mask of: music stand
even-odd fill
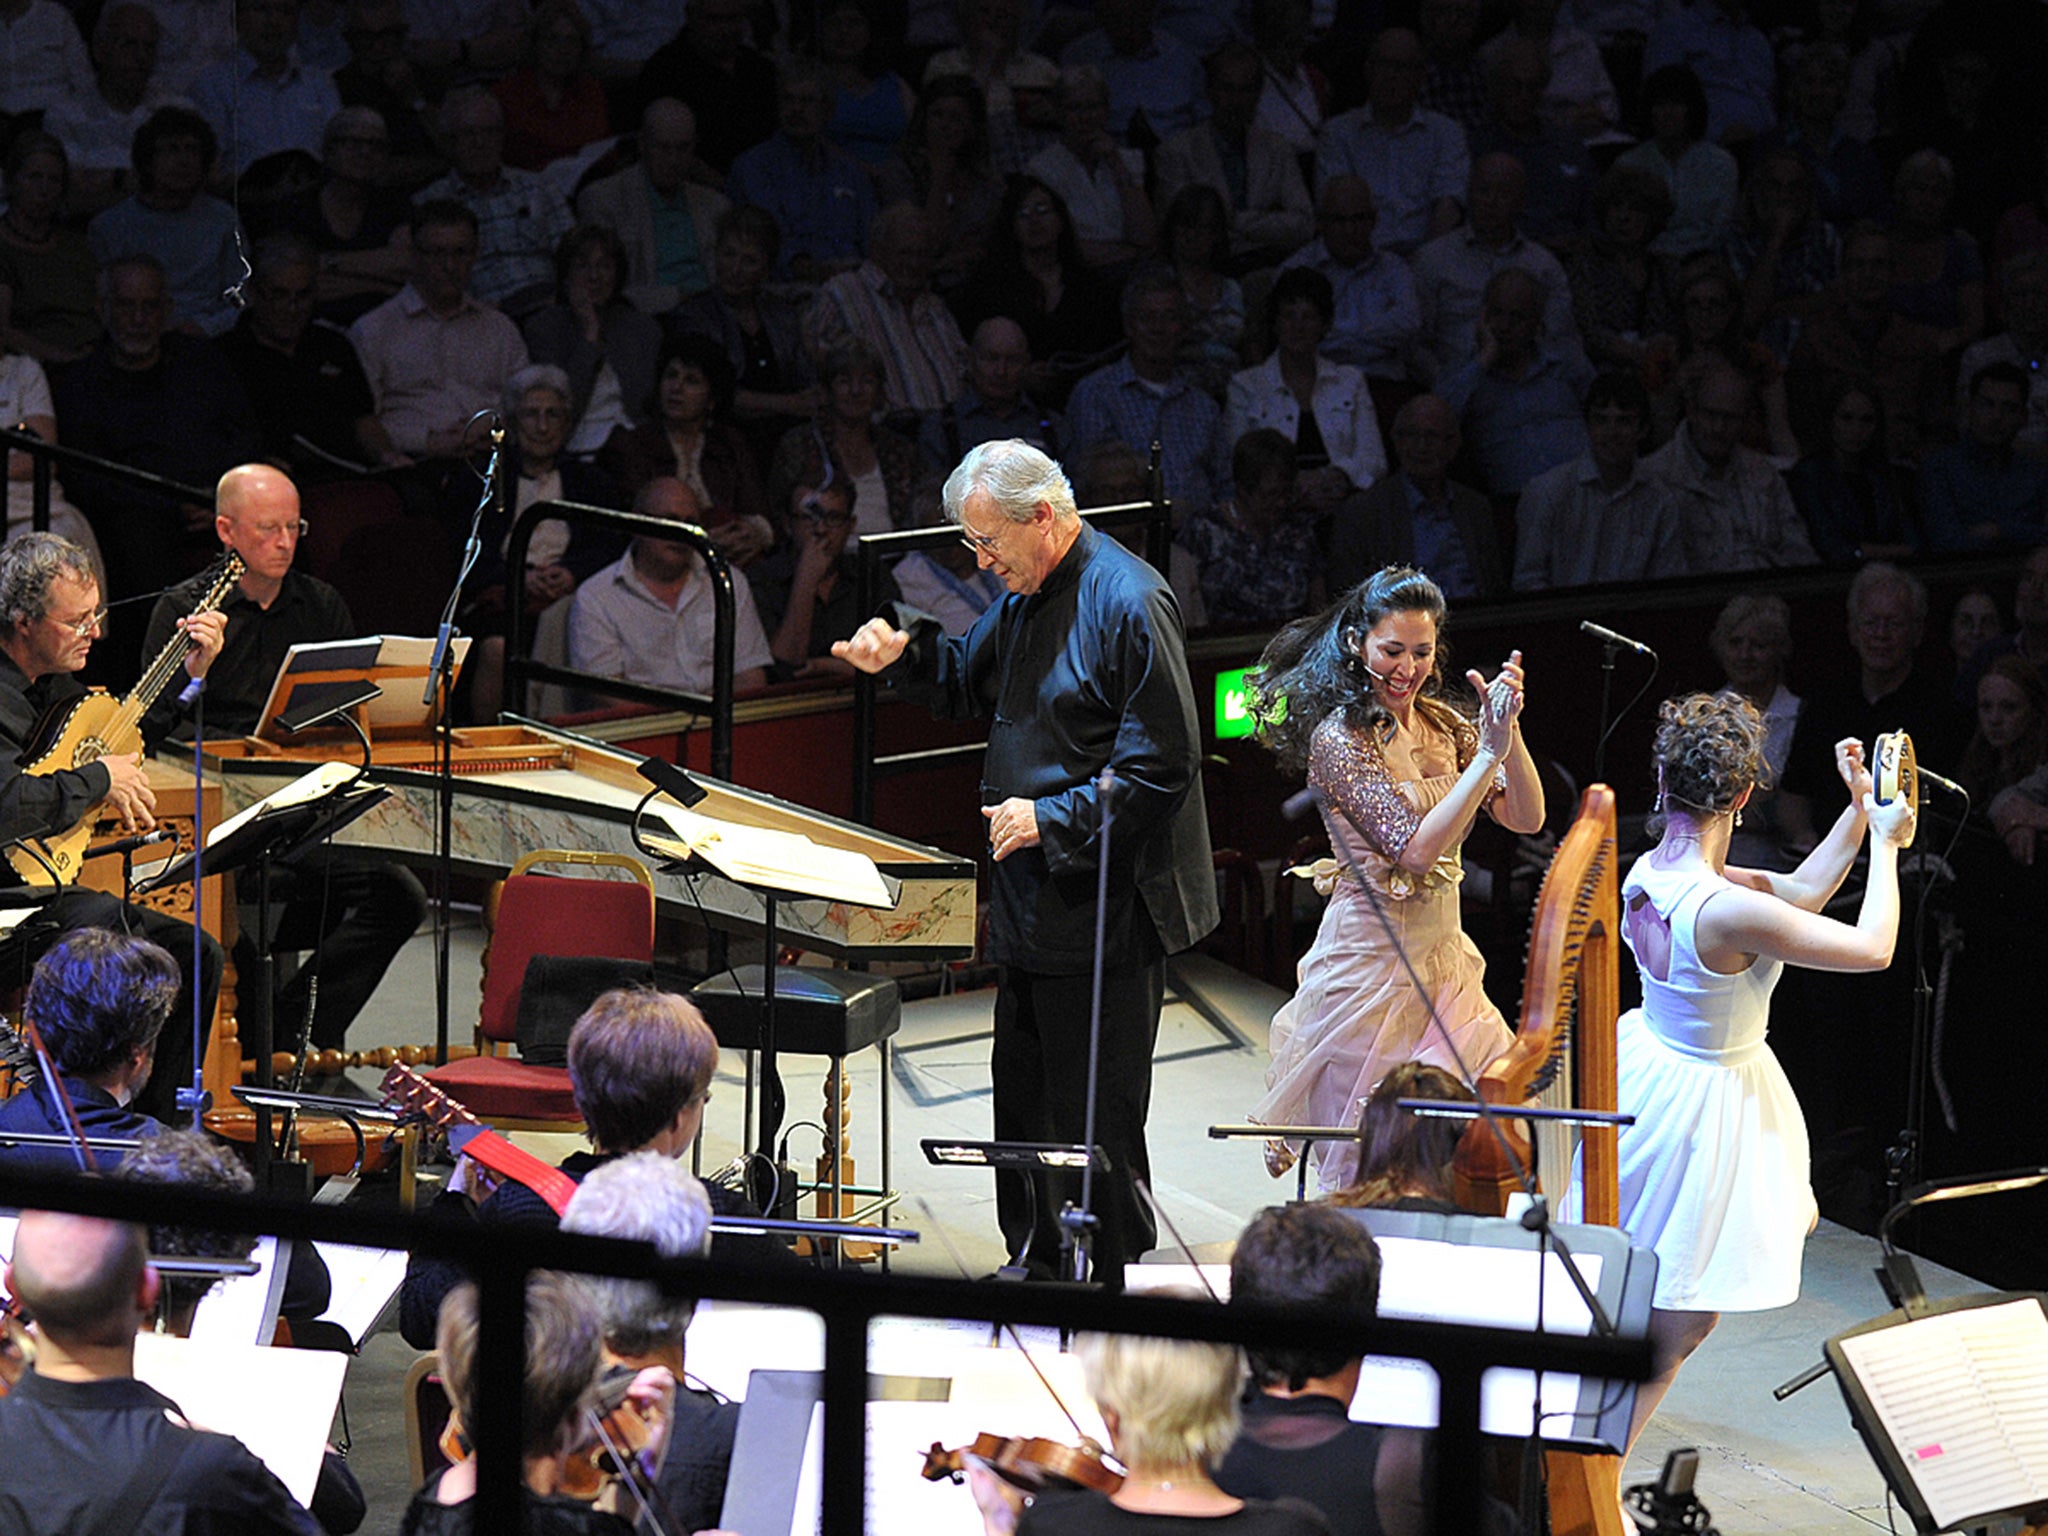
[[[786,1096],[777,1065],[777,1003],[778,903],[787,900],[820,900],[892,910],[900,900],[901,882],[881,873],[868,857],[845,850],[823,848],[804,836],[717,820],[680,804],[657,812],[670,828],[669,837],[645,832],[641,820],[656,795],[666,792],[675,800],[681,787],[643,763],[641,772],[656,783],[636,809],[632,835],[638,848],[661,862],[660,873],[687,876],[713,872],[759,897],[763,905],[764,952],[761,1027],[758,1042],[761,1082],[755,1129],[756,1161],[750,1166],[748,1194],[762,1205],[769,1188],[795,1190],[795,1180],[783,1180],[773,1144],[786,1111]]]
[[[275,996],[275,959],[270,936],[269,874],[274,863],[293,859],[325,840],[389,797],[389,789],[363,782],[354,769],[341,783],[327,783],[323,766],[213,829],[202,852],[209,874],[225,874],[253,866],[257,886],[256,985],[267,1002]],[[255,1086],[272,1088],[273,1025],[267,1007],[250,1043],[255,1061]],[[252,1154],[259,1187],[267,1187],[271,1163],[269,1105],[253,1105],[256,1127]],[[177,857],[137,892],[176,885],[193,877],[198,853]]]
[[[1923,1536],[2018,1517],[2035,1524],[2048,1517],[2048,1501],[2038,1491],[2048,1484],[2048,1445],[2040,1432],[2045,1416],[2041,1383],[2048,1378],[2048,1293],[1982,1293],[1890,1312],[1829,1339],[1824,1348],[1851,1419],[1887,1483]]]

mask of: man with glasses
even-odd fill
[[[875,618],[832,652],[952,718],[993,715],[981,793],[992,855],[989,960],[1000,968],[992,1065],[994,1136],[1001,1141],[1081,1143],[1087,1121],[1100,824],[1105,798],[1097,776],[1112,771],[1111,877],[1106,886],[1096,1138],[1109,1164],[1094,1180],[1094,1275],[1113,1290],[1157,1235],[1133,1182],[1150,1177],[1145,1132],[1166,957],[1192,946],[1218,922],[1200,770],[1200,742],[1179,606],[1162,575],[1080,519],[1066,475],[1048,456],[1019,441],[996,441],[973,448],[945,484],[944,508],[983,568],[995,572],[1010,592],[957,640],[920,614],[913,635]],[[1078,1174],[999,1178],[998,1216],[1009,1251],[1041,1279],[1063,1274],[1061,1202],[1079,1199]]]
[[[116,819],[137,832],[154,827],[154,796],[137,754],[106,756],[80,767],[32,775],[23,770],[37,749],[37,722],[83,695],[76,675],[84,666],[105,618],[99,580],[85,551],[59,535],[30,532],[0,549],[0,841],[64,832],[88,817]],[[181,980],[177,1004],[159,1042],[154,1068],[131,1101],[136,1111],[168,1122],[176,1111],[175,1090],[191,1080],[193,996],[198,993],[201,1018],[212,1020],[223,968],[220,945],[202,934],[196,989],[193,927],[166,914],[122,902],[108,894],[71,885],[19,926],[0,947],[0,982],[23,984],[34,961],[65,933],[81,927],[111,928],[149,939],[177,958]],[[204,679],[220,651],[225,622],[219,613],[192,615],[187,605],[170,622],[192,642],[184,668],[192,679]],[[166,735],[182,707],[179,689],[167,688],[141,724],[146,742]],[[0,886],[22,884],[11,868],[0,865]]]
[[[254,730],[284,657],[292,646],[349,638],[359,633],[344,600],[331,586],[292,567],[304,529],[297,490],[285,474],[265,464],[243,464],[223,475],[217,488],[215,528],[222,544],[243,558],[244,573],[222,609],[223,641],[209,675],[199,723],[212,738],[244,736]],[[427,915],[421,882],[403,867],[350,848],[316,849],[271,868],[269,897],[275,950],[317,949],[317,961],[302,968],[277,990],[273,1038],[281,1049],[296,1049],[306,1033],[320,1049],[343,1047],[348,1026],[375,991],[394,956]],[[197,599],[200,578],[168,591],[153,610],[146,645],[159,648]],[[236,963],[243,978],[253,977],[258,913],[245,904]],[[243,1008],[259,1018],[267,1002],[244,989]],[[317,977],[317,1010],[307,1023]]]

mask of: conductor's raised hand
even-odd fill
[[[833,642],[831,649],[834,656],[848,662],[860,671],[878,674],[900,658],[909,641],[909,635],[880,618],[870,618],[847,640]]]

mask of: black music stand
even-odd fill
[[[254,945],[257,957],[255,984],[267,1000],[275,994],[275,958],[271,943],[269,883],[272,864],[293,859],[322,842],[389,797],[389,789],[363,782],[359,773],[306,799],[283,799],[314,775],[309,775],[216,828],[202,854],[208,875],[224,874],[252,866],[256,873],[258,919]],[[253,1105],[256,1125],[252,1156],[259,1188],[267,1187],[271,1177],[270,1107],[266,1104]],[[272,1087],[273,1026],[266,1015],[248,1045],[254,1054],[256,1087]],[[195,853],[176,858],[137,892],[172,886],[193,878],[199,855]]]

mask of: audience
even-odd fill
[[[1418,105],[1427,69],[1421,43],[1413,32],[1389,27],[1373,42],[1367,105],[1329,120],[1319,135],[1315,157],[1316,183],[1323,187],[1335,176],[1353,175],[1368,183],[1378,215],[1379,244],[1406,256],[1429,238],[1452,230],[1463,216],[1459,201],[1470,178],[1470,159],[1465,129],[1452,118]]]
[[[1156,168],[1159,196],[1169,207],[1182,188],[1198,184],[1212,188],[1228,209],[1230,255],[1238,267],[1279,260],[1309,240],[1315,224],[1311,198],[1295,153],[1286,140],[1254,120],[1265,78],[1258,52],[1247,44],[1233,41],[1210,56],[1205,65],[1209,115],[1207,121],[1186,128],[1159,146]]]
[[[944,76],[960,75],[971,79],[985,94],[988,115],[991,163],[1000,174],[1018,173],[1031,156],[1052,141],[1053,101],[1059,78],[1056,64],[1022,44],[1021,35],[1026,8],[1022,0],[967,0],[959,6],[960,47],[940,50],[927,63],[923,80],[926,92]]]
[[[1754,390],[1746,377],[1718,360],[1693,378],[1686,394],[1687,412],[1671,441],[1646,459],[1645,472],[1662,482],[1678,507],[1685,549],[1686,572],[1693,575],[1814,564],[1818,559],[1783,479],[1764,456],[1740,442],[1743,427],[1755,406]]]
[[[1479,58],[1491,77],[1504,57],[1531,51],[1547,65],[1537,90],[1544,119],[1579,141],[1613,130],[1620,121],[1620,101],[1593,33],[1559,20],[1560,0],[1515,0],[1511,24],[1481,48]],[[1496,88],[1492,93],[1494,116],[1500,117],[1501,97]]]
[[[172,325],[188,334],[217,336],[232,324],[237,310],[229,291],[240,287],[242,237],[240,222],[232,206],[203,191],[215,168],[219,145],[208,121],[185,108],[169,105],[154,112],[135,134],[132,154],[136,191],[92,219],[86,233],[93,257],[102,267],[122,257],[146,254],[164,270],[173,307]]]
[[[239,52],[205,66],[192,80],[188,93],[195,108],[211,124],[219,141],[229,147],[228,174],[239,175],[262,158],[291,150],[318,153],[325,125],[343,105],[329,71],[302,61],[298,47],[300,0],[235,0],[234,13]]]
[[[1785,599],[1774,594],[1739,594],[1723,606],[1708,637],[1708,645],[1724,676],[1722,693],[1742,696],[1758,711],[1764,726],[1763,755],[1768,774],[1750,791],[1744,827],[1735,829],[1731,839],[1731,858],[1741,858],[1743,867],[1790,870],[1796,861],[1787,849],[1787,836],[1776,791],[1786,768],[1802,702],[1784,682],[1792,651],[1792,611]]]
[[[777,99],[778,78],[774,64],[748,41],[748,0],[689,0],[682,29],[649,57],[640,72],[638,101],[642,107],[658,98],[672,97],[690,107],[700,125],[699,154],[715,176],[728,175],[741,153],[761,144],[776,132],[779,117]],[[819,121],[813,135],[823,127],[823,97],[815,107]]]
[[[61,222],[70,179],[63,145],[45,133],[21,132],[7,149],[5,164],[6,216],[0,219],[0,345],[51,365],[82,359],[103,333],[95,290],[95,258],[84,233]]]
[[[411,279],[398,294],[356,320],[349,333],[371,384],[379,420],[397,451],[412,458],[456,456],[477,440],[474,417],[495,407],[504,380],[530,360],[519,330],[503,313],[477,300],[468,287],[479,249],[476,215],[460,202],[446,200],[419,205],[410,223]]]
[[[0,113],[11,115],[37,113],[62,94],[69,84],[84,80],[91,69],[86,48],[70,8],[56,0],[17,0],[7,6],[4,17],[7,72],[0,80]]]
[[[1753,162],[1738,222],[1726,250],[1731,266],[1744,283],[1741,326],[1744,333],[1758,336],[1780,360],[1788,359],[1804,322],[1816,311],[1840,267],[1840,241],[1835,227],[1820,216],[1813,173],[1795,151],[1781,149],[1760,153]]]
[[[633,497],[653,478],[674,476],[690,488],[701,514],[696,520],[707,529],[730,561],[743,566],[754,563],[775,541],[769,501],[763,490],[754,455],[745,437],[725,420],[733,406],[734,378],[722,348],[707,336],[685,334],[663,344],[655,364],[655,407],[639,425],[612,437],[604,458],[622,493]]]
[[[419,206],[450,200],[467,208],[476,218],[478,244],[469,286],[475,297],[518,320],[546,303],[554,290],[554,253],[575,222],[563,197],[546,178],[505,163],[506,131],[504,109],[496,97],[481,89],[452,93],[441,112],[442,139],[453,170],[418,193]]]
[[[1139,151],[1120,146],[1109,131],[1111,108],[1109,89],[1099,70],[1086,64],[1061,69],[1057,99],[1059,138],[1028,161],[1024,171],[1060,196],[1073,225],[1083,259],[1094,267],[1125,267],[1152,243],[1154,236],[1153,212],[1144,187],[1144,161]]]
[[[1679,322],[1669,265],[1652,248],[1674,211],[1668,184],[1651,169],[1615,164],[1603,174],[1593,190],[1591,235],[1571,257],[1568,273],[1577,323],[1591,360],[1598,366],[1640,372],[1654,353],[1673,344]]]
[[[1537,280],[1519,266],[1505,266],[1485,284],[1476,355],[1438,380],[1436,393],[1460,415],[1484,489],[1497,498],[1515,497],[1536,475],[1577,458],[1588,446],[1581,402],[1592,379],[1592,369],[1575,347],[1565,355],[1552,350],[1539,335],[1545,298]]]
[[[1107,86],[1110,129],[1123,141],[1156,143],[1173,137],[1207,115],[1199,56],[1178,36],[1157,26],[1158,0],[1097,0],[1094,10],[1099,26],[1072,41],[1059,58],[1064,71],[1082,67],[1095,71]]]
[[[592,24],[576,0],[543,0],[531,10],[525,64],[499,79],[491,89],[502,109],[505,126],[504,164],[519,170],[538,172],[561,160],[572,158],[610,135],[605,85],[592,70]]]
[[[1251,38],[1259,53],[1265,76],[1255,121],[1284,141],[1295,155],[1304,162],[1312,160],[1325,118],[1330,86],[1322,70],[1308,60],[1314,11],[1312,0],[1254,0]]]
[[[702,560],[687,544],[643,536],[633,540],[627,552],[576,587],[568,623],[568,661],[576,669],[639,684],[706,696],[712,688],[713,591]],[[757,689],[765,684],[773,659],[745,571],[732,571],[735,602],[734,689]],[[656,477],[645,484],[633,500],[634,512],[702,525],[706,515],[694,491],[674,477]]]
[[[929,76],[896,153],[876,169],[878,196],[883,205],[908,204],[922,209],[936,243],[934,281],[941,289],[954,289],[983,257],[1001,206],[1004,184],[990,163],[988,114],[981,86],[964,73]]]
[[[779,66],[775,95],[778,125],[774,134],[736,155],[725,188],[735,202],[761,207],[774,217],[782,237],[776,275],[811,284],[860,265],[876,205],[873,182],[861,163],[824,136],[829,107],[825,81],[813,62],[790,57]],[[701,124],[707,112],[728,112],[730,103],[719,99],[696,105]]]
[[[877,214],[869,233],[869,257],[855,269],[824,281],[803,322],[806,345],[818,357],[856,338],[871,346],[884,363],[884,399],[891,410],[925,413],[939,410],[960,391],[966,372],[966,345],[954,315],[929,286],[938,255],[937,232],[922,209],[902,203]]]
[[[1647,76],[1641,98],[1650,134],[1639,144],[1621,154],[1613,164],[1652,172],[1664,182],[1672,198],[1672,213],[1650,247],[1657,255],[1678,259],[1704,251],[1719,251],[1726,241],[1738,201],[1739,171],[1735,158],[1726,148],[1708,139],[1708,103],[1697,74],[1682,65],[1668,65]]]
[[[600,225],[613,232],[625,251],[623,293],[636,307],[651,315],[663,315],[711,286],[716,272],[715,235],[730,205],[718,192],[688,177],[699,142],[695,115],[685,103],[663,96],[647,104],[637,137],[638,162],[590,183],[577,195],[576,213],[584,223]]]
[[[1930,452],[1921,463],[1919,491],[1920,507],[1929,546],[1936,551],[1972,550],[2039,543],[2048,538],[2048,461],[2016,453],[2015,442],[2027,422],[2029,378],[2017,365],[1997,361],[1980,368],[1969,381],[1962,440]]]
[[[1893,179],[1894,220],[1891,226],[1892,285],[1889,303],[1896,314],[1933,329],[1935,349],[1944,354],[1957,353],[1982,335],[1986,326],[1985,269],[1976,238],[1954,224],[1953,209],[1957,175],[1951,162],[1934,150],[1922,150],[1906,158]]]
[[[533,361],[561,366],[571,382],[574,430],[565,450],[576,456],[598,453],[615,432],[628,431],[651,413],[663,333],[659,323],[627,301],[620,288],[628,264],[617,234],[601,224],[581,224],[564,236],[555,254],[556,302],[530,315],[522,329]]]
[[[322,139],[322,173],[319,180],[286,203],[281,212],[281,225],[312,244],[317,256],[317,303],[320,317],[344,325],[398,291],[407,277],[410,208],[403,194],[385,182],[391,173],[390,138],[384,118],[370,106],[345,106],[328,121]]]
[[[1697,0],[1697,4],[1672,10],[1650,30],[1642,64],[1646,79],[1667,67],[1688,67],[1699,80],[1707,110],[1703,136],[1719,144],[1741,145],[1774,126],[1776,119],[1776,60],[1768,38],[1749,16],[1748,0]]]
[[[968,352],[967,385],[944,405],[924,416],[917,443],[931,465],[947,473],[970,449],[986,441],[1006,439],[1024,440],[1053,458],[1060,456],[1061,414],[1039,406],[1027,388],[1033,362],[1027,337],[1016,321],[999,317],[984,321],[976,331]]]
[[[1652,394],[1655,435],[1660,442],[1670,437],[1684,411],[1694,382],[1710,369],[1726,368],[1740,375],[1750,387],[1750,406],[1742,426],[1741,441],[1781,466],[1795,462],[1801,449],[1790,420],[1789,392],[1783,368],[1770,348],[1753,338],[1742,323],[1743,292],[1734,272],[1719,258],[1702,257],[1688,263],[1678,289],[1678,330],[1670,346],[1652,349],[1643,372]]]
[[[1963,351],[1957,372],[1959,418],[1968,415],[1970,385],[1984,368],[1997,361],[2020,368],[2028,382],[2026,422],[2014,442],[2015,451],[2030,458],[2048,459],[2048,382],[2041,374],[2048,360],[2048,249],[2023,251],[2007,260],[2001,270],[2000,296],[2007,330],[1971,344]]]
[[[1405,381],[1423,326],[1414,276],[1401,256],[1374,248],[1378,216],[1371,186],[1361,177],[1340,174],[1323,184],[1318,207],[1318,238],[1289,259],[1282,270],[1304,267],[1322,274],[1334,292],[1334,308],[1330,331],[1321,349],[1335,362],[1356,367],[1371,379]]]
[[[1076,385],[1067,406],[1069,450],[1084,450],[1098,441],[1119,440],[1143,455],[1158,441],[1165,492],[1182,512],[1195,512],[1217,503],[1227,472],[1219,468],[1218,426],[1220,414],[1216,401],[1196,386],[1179,362],[1188,326],[1187,304],[1178,280],[1169,270],[1138,273],[1125,287],[1122,309],[1127,356],[1087,376]]]
[[[1480,0],[1421,0],[1417,8],[1417,31],[1427,65],[1421,100],[1423,106],[1457,123],[1469,133],[1488,118],[1489,106],[1481,63],[1476,48],[1481,18]]]
[[[422,186],[446,167],[429,126],[430,107],[420,74],[406,50],[408,26],[402,0],[347,0],[343,32],[350,59],[335,72],[334,83],[345,106],[374,109],[389,129],[391,158],[390,174],[394,185],[407,189]]]
[[[1908,511],[1910,487],[1905,485],[1886,451],[1883,419],[1874,387],[1852,378],[1840,378],[1830,394],[1825,447],[1802,458],[1786,475],[1789,489],[1822,563],[1840,566],[1861,564],[1865,559],[1899,559],[1917,552],[1921,544],[1918,530]]]
[[[61,143],[77,183],[73,208],[96,212],[134,190],[130,180],[132,146],[135,133],[159,107],[178,104],[156,78],[161,28],[154,14],[142,4],[119,0],[101,10],[92,34],[90,79],[72,77],[49,97],[41,128]]]
[[[1870,143],[1875,127],[1873,110],[1866,124],[1859,126],[1860,113],[1850,106],[1852,67],[1848,52],[1837,44],[1822,42],[1801,46],[1791,65],[1786,113],[1778,127],[1761,135],[1755,147],[1759,153],[1785,148],[1799,156],[1816,180],[1821,216],[1836,225],[1883,217],[1890,201],[1882,166]],[[1855,10],[1854,4],[1815,5],[1817,15]]]
[[[879,166],[890,157],[905,133],[915,102],[910,85],[892,70],[874,67],[874,32],[865,7],[856,0],[826,0],[814,10],[815,45],[822,72],[832,94],[832,110],[825,130],[827,138],[868,168]]]
[[[1271,630],[1292,619],[1321,609],[1325,601],[1321,552],[1311,515],[1297,493],[1296,445],[1270,426],[1249,430],[1237,439],[1232,454],[1233,497],[1183,520],[1176,541],[1194,555],[1207,623],[1214,628]]]
[[[1584,415],[1588,452],[1531,478],[1523,489],[1517,506],[1513,588],[1524,591],[1661,579],[1685,574],[1685,549],[1677,505],[1664,484],[1643,471],[1639,455],[1649,424],[1649,399],[1639,382],[1629,374],[1609,373],[1595,378],[1585,396]]]
[[[871,614],[860,608],[851,558],[860,483],[841,473],[816,486],[800,485],[792,489],[788,514],[789,546],[779,553],[770,576],[778,585],[774,607],[779,617],[770,644],[780,676],[850,678],[851,665],[831,655],[832,642],[848,639]],[[895,601],[899,594],[892,580],[885,572],[873,608]]]
[[[1510,155],[1522,167],[1527,187],[1526,208],[1521,222],[1529,235],[1554,252],[1567,253],[1584,244],[1593,223],[1592,202],[1598,171],[1578,132],[1545,117],[1540,109],[1552,76],[1552,58],[1540,42],[1506,33],[1487,49],[1487,80],[1492,109],[1488,121],[1471,131],[1471,151],[1476,161],[1492,154]],[[1556,0],[1535,0],[1554,12]]]
[[[789,425],[810,414],[819,402],[813,360],[801,337],[801,306],[766,283],[776,260],[781,235],[771,215],[755,207],[729,208],[717,222],[712,288],[677,306],[670,323],[678,335],[705,335],[723,347],[736,379],[734,422],[747,434],[758,458],[764,458]]]
[[[1246,322],[1245,300],[1241,284],[1222,270],[1228,261],[1228,212],[1223,198],[1209,185],[1195,184],[1183,188],[1168,206],[1160,222],[1160,246],[1164,262],[1179,282],[1187,308],[1188,326],[1180,357],[1189,376],[1208,394],[1221,398],[1231,376],[1241,364]]]
[[[1467,196],[1467,221],[1463,226],[1428,242],[1415,252],[1412,262],[1423,325],[1415,367],[1430,382],[1455,370],[1479,350],[1478,330],[1484,296],[1496,275],[1511,269],[1525,272],[1540,289],[1540,340],[1546,351],[1569,357],[1581,351],[1567,278],[1555,255],[1520,232],[1519,224],[1527,201],[1527,177],[1520,161],[1507,154],[1490,154],[1474,161]]]
[[[1222,441],[1236,445],[1250,429],[1274,429],[1294,444],[1299,498],[1314,514],[1327,515],[1340,501],[1380,479],[1387,469],[1386,454],[1370,389],[1360,370],[1332,360],[1321,351],[1333,317],[1332,288],[1320,272],[1306,266],[1281,273],[1267,293],[1266,325],[1276,349],[1263,365],[1236,373],[1231,380],[1222,429]]]
[[[1326,576],[1328,590],[1344,592],[1388,564],[1414,565],[1427,569],[1447,597],[1492,597],[1507,590],[1507,572],[1491,505],[1477,490],[1451,481],[1448,474],[1462,447],[1458,413],[1440,397],[1424,394],[1411,399],[1395,416],[1391,436],[1397,469],[1340,507],[1331,525]]]
[[[788,429],[776,447],[767,476],[767,494],[773,517],[785,517],[798,500],[798,487],[819,487],[842,475],[857,488],[850,502],[856,513],[855,533],[878,533],[915,526],[920,501],[933,491],[930,469],[911,437],[876,419],[882,407],[883,361],[872,346],[854,337],[829,351],[820,361],[821,406],[811,422]]]
[[[1988,805],[1997,795],[2026,777],[2048,760],[2048,685],[2037,668],[2019,656],[2011,655],[1994,658],[1977,683],[1975,701],[1976,729],[1957,764],[1955,775],[1977,803]]]

